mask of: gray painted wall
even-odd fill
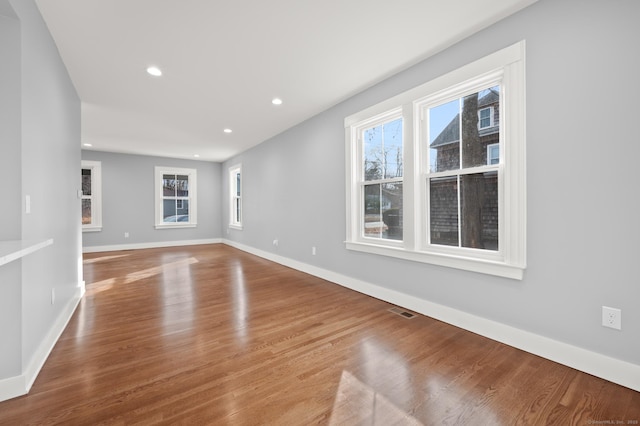
[[[10,185],[4,185],[4,192],[0,206],[0,240],[19,240],[21,236],[21,165],[20,86],[20,23],[6,0],[0,0],[0,168],[9,178]],[[21,292],[21,261],[17,261],[0,267],[0,319],[20,318]],[[16,376],[21,370],[21,327],[4,326],[5,322],[1,320],[0,335],[0,378]]]
[[[100,161],[102,170],[102,211],[103,227],[101,232],[84,232],[83,237],[83,247],[89,247],[207,239],[221,238],[221,200],[220,163],[123,154],[82,150],[82,160]],[[154,193],[154,166],[193,168],[197,170],[197,189],[198,193],[197,208],[198,224],[196,228],[167,229],[155,230]],[[129,238],[124,238],[124,232],[129,232]]]
[[[530,7],[359,94],[223,164],[223,227],[229,222],[227,203],[227,169],[240,162],[243,166],[243,230],[224,229],[226,239],[300,261],[609,356],[640,365],[640,311],[637,307],[640,291],[635,265],[640,237],[637,189],[638,140],[635,125],[639,112],[640,86],[637,79],[640,2],[629,0],[612,2],[573,0],[541,0]],[[528,265],[523,281],[518,281],[345,250],[345,162],[344,117],[523,39],[527,42],[527,133]],[[601,305],[622,308],[622,332],[601,327]],[[317,256],[311,256],[311,246],[317,246]],[[271,243],[276,237],[280,243],[276,249]]]
[[[13,295],[20,294],[20,301],[11,309],[0,309],[0,324],[2,329],[19,330],[21,343],[7,342],[1,334],[0,379],[18,376],[33,359],[41,345],[81,284],[81,234],[77,224],[80,219],[80,204],[75,192],[79,189],[78,168],[80,161],[80,102],[55,45],[33,0],[10,0],[4,2],[3,11],[11,6],[19,22],[19,80],[10,82],[16,85],[19,95],[13,97],[8,108],[20,127],[19,139],[2,140],[4,156],[5,144],[14,146],[10,149],[14,163],[6,168],[19,178],[13,179],[11,175],[5,175],[18,189],[18,194],[11,193],[12,202],[6,205],[3,197],[2,209],[10,208],[13,212],[8,226],[12,229],[10,238],[28,240],[54,239],[54,245],[7,266],[0,267],[0,286],[9,286]],[[26,194],[32,197],[32,213],[27,215],[23,207]],[[51,304],[52,288],[56,290],[56,302]],[[7,75],[3,73],[0,78],[6,82]],[[18,274],[16,264],[21,269]],[[6,270],[13,271],[6,275]]]

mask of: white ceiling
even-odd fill
[[[36,0],[55,41],[82,102],[82,143],[93,145],[89,149],[193,159],[197,153],[200,160],[222,161],[266,140],[534,2],[535,0],[148,0]],[[144,71],[150,64],[162,68],[163,77],[152,77]],[[273,97],[282,98],[284,104],[277,106],[270,104]],[[234,131],[229,134],[222,132],[226,127]]]

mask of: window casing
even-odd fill
[[[229,228],[242,229],[242,165],[237,165],[229,168]]]
[[[197,172],[195,169],[181,168],[173,168],[156,166],[155,171],[155,225],[156,229],[176,228],[195,227],[197,224]]]
[[[81,180],[82,194],[81,198],[82,218],[82,228],[83,232],[96,232],[102,230],[102,210],[101,206],[102,202],[101,189],[101,162],[97,161],[89,161],[83,160],[81,163]]]
[[[518,279],[522,279],[525,266],[525,223],[526,215],[524,89],[524,42],[520,42],[351,116],[345,119],[347,150],[347,249],[355,250]],[[367,222],[365,201],[367,196],[366,163],[366,131],[397,120],[402,121],[403,135],[402,179],[392,182],[401,187],[400,205],[395,207],[402,224],[400,238],[375,238],[362,231]],[[380,216],[382,220],[378,230],[389,227],[389,217]],[[371,183],[380,186],[388,181],[380,179]]]

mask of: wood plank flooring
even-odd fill
[[[84,269],[87,292],[28,395],[0,403],[0,425],[54,424],[87,425],[103,424],[270,425],[545,425],[640,424],[640,393],[521,351],[421,315],[408,319],[388,311],[392,305],[220,244],[199,246],[85,254]]]

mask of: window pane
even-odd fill
[[[374,185],[366,185],[364,189],[364,235],[367,237],[381,237],[384,225],[381,215],[380,196],[381,196],[380,192],[381,184],[376,184]]]
[[[462,167],[473,167],[487,165],[487,146],[499,143],[499,128],[495,120],[496,116],[494,112],[494,123],[490,123],[491,111],[499,111],[499,85],[464,97],[462,105],[462,139],[461,143],[462,149]],[[478,111],[480,111],[480,116],[484,120],[486,125],[479,121],[479,116]]]
[[[475,248],[491,250],[498,250],[498,188],[496,171],[482,174],[461,175],[461,225],[462,229],[461,240],[463,247]]]
[[[500,86],[495,86],[429,109],[429,171],[434,172],[453,170],[462,168],[481,166],[487,164],[487,146],[499,143],[499,116]]]
[[[381,211],[385,230],[387,231],[382,234],[382,238],[397,240],[403,240],[403,212],[402,207],[403,195],[402,190],[403,186],[402,183],[388,183],[381,186]]]
[[[382,184],[366,185],[364,189],[364,235],[367,237],[398,240],[403,240],[402,183],[390,183]]]
[[[236,195],[238,196],[242,195],[240,194],[241,182],[241,175],[240,173],[236,173]]]
[[[448,245],[455,246],[459,246],[458,227],[458,190],[457,177],[447,177],[431,179],[429,188],[430,192],[430,240],[432,244]]]
[[[378,126],[365,130],[363,135],[364,149],[364,176],[366,181],[381,179],[383,175],[382,152],[382,126]]]
[[[82,224],[84,225],[91,224],[92,222],[92,218],[91,201],[93,200],[87,199],[83,199],[82,202]]]
[[[403,177],[403,138],[402,119],[400,118],[381,125],[365,130],[363,133],[364,176],[366,181],[399,177]]]
[[[176,185],[176,195],[180,197],[187,197],[189,194],[188,176],[186,175],[179,175],[177,176]]]
[[[176,176],[174,175],[163,174],[163,196],[175,196],[176,194]]]
[[[434,172],[459,169],[460,165],[460,100],[458,99],[449,102],[429,109],[429,171]]]
[[[241,207],[240,200],[241,199],[237,198],[235,200],[235,222],[238,223],[241,221]]]
[[[90,169],[82,169],[82,189],[83,195],[91,196],[91,184],[92,170]]]
[[[383,169],[383,177],[386,179],[404,176],[403,175],[403,139],[402,118],[383,124],[383,145],[382,149]]]
[[[177,221],[182,222],[188,222],[189,208],[189,200],[185,199],[181,200],[175,200],[177,201],[181,201],[181,203],[176,202],[176,213],[179,217]]]
[[[180,200],[170,199],[164,199],[163,202],[163,222],[168,223],[189,222],[189,200],[185,199]]]

